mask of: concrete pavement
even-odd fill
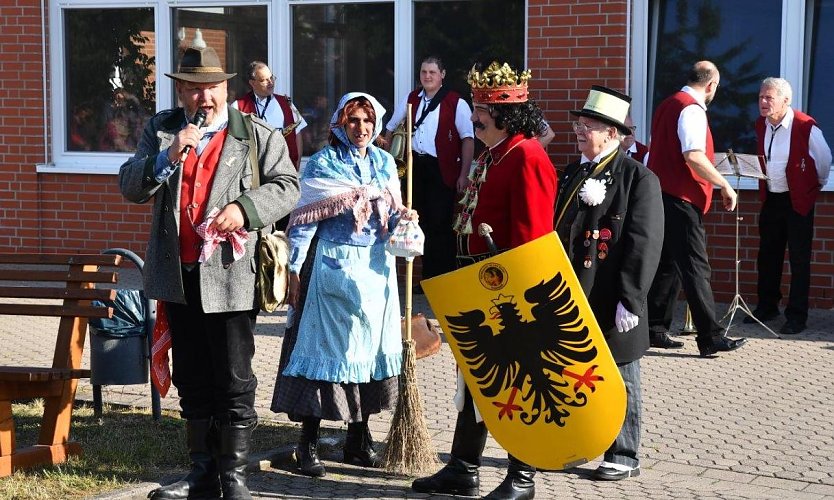
[[[711,359],[699,359],[693,336],[678,337],[686,343],[682,350],[651,350],[642,362],[643,398],[642,476],[606,484],[589,479],[597,461],[569,471],[541,473],[536,477],[537,498],[569,499],[612,498],[715,498],[727,499],[796,498],[834,498],[834,326],[834,310],[812,310],[806,333],[778,340],[757,325],[745,325],[736,317],[729,335],[751,339],[743,349]],[[340,464],[338,452],[324,454],[328,475],[320,480],[294,474],[287,450],[276,450],[276,467],[270,467],[267,459],[248,478],[255,498],[436,498],[410,492],[411,479]],[[448,456],[456,414],[452,402],[454,361],[446,343],[437,355],[418,361],[417,374],[429,429],[443,461]],[[16,364],[41,363],[51,360],[56,325],[51,319],[27,320],[25,335],[17,318],[0,316],[1,364],[14,359]],[[257,331],[255,369],[259,379],[257,406],[261,419],[287,420],[269,410],[283,333],[284,313],[261,314]],[[481,470],[481,494],[487,493],[503,479],[507,455],[490,437]],[[106,386],[103,392],[104,402],[150,406],[149,386]],[[97,498],[143,499],[156,484],[143,484]],[[390,414],[382,414],[370,423],[375,439],[383,440],[390,424]],[[129,270],[122,270],[121,284],[136,288],[137,276]],[[93,393],[88,381],[81,381],[77,397],[90,400]],[[415,296],[415,312],[431,312],[422,296]],[[176,389],[172,389],[162,406],[177,409]],[[777,331],[784,319],[769,324]],[[344,426],[337,423],[324,423],[339,429]]]

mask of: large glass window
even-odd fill
[[[733,148],[736,152],[755,153],[755,133],[752,123],[758,116],[757,97],[761,82],[766,76],[780,76],[781,33],[782,29],[782,0],[735,0],[730,2],[715,0],[656,0],[651,6],[649,24],[652,30],[649,59],[652,63],[649,78],[650,89],[648,100],[652,108],[684,85],[688,69],[698,60],[711,60],[717,65],[721,74],[721,84],[714,101],[709,107],[709,117],[717,151]]]
[[[831,49],[834,45],[834,0],[815,0],[809,3],[806,26],[807,52],[804,66],[806,75],[807,110],[815,119],[830,145],[834,139],[834,102],[831,98],[828,87],[834,80],[834,60],[831,56]],[[802,107],[800,103],[795,102],[793,106]]]
[[[146,120],[155,113],[156,105],[153,8],[133,8],[128,9],[69,9],[65,11],[65,56],[66,86],[65,113],[67,125],[64,127],[66,150],[72,152],[134,152]]]
[[[215,49],[226,71],[238,74],[228,81],[228,97],[230,102],[242,96],[250,90],[246,73],[248,64],[254,60],[260,60],[268,63],[268,53],[267,6],[246,6],[244,7],[212,7],[172,9],[172,32],[176,43],[172,44],[175,52],[172,67],[177,68],[182,51],[189,46],[209,46]]]
[[[419,64],[421,60],[430,55],[441,57],[448,71],[444,83],[464,96],[469,100],[470,89],[466,81],[466,76],[473,64],[479,62],[487,65],[493,60],[508,62],[513,68],[520,68],[524,65],[525,15],[525,2],[521,0],[440,1],[436,0],[418,0],[414,6],[414,63]]]
[[[393,109],[394,70],[394,12],[393,3],[372,4],[340,4],[296,5],[292,6],[292,73],[294,102],[309,125],[303,131],[304,155],[309,155],[320,149],[326,144],[331,116],[339,99],[348,91],[362,91],[373,95],[388,111],[386,120]]]

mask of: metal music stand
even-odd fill
[[[762,172],[760,160],[764,158],[757,155],[737,154],[730,149],[725,153],[715,153],[715,166],[718,172],[724,175],[732,175],[736,177],[736,192],[738,193],[740,185],[740,178],[745,177],[766,180],[767,176]],[[740,197],[735,208],[736,215],[735,230],[735,295],[726,314],[722,317],[722,321],[729,317],[724,334],[729,333],[736,311],[741,310],[758,323],[766,330],[776,337],[781,338],[754,315],[740,293],[739,280],[740,267],[739,248],[740,241],[739,236],[739,223],[744,218],[739,215]]]

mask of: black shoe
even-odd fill
[[[302,421],[302,430],[301,437],[297,446],[295,454],[296,464],[298,468],[298,472],[304,475],[312,477],[323,477],[326,473],[325,468],[318,456],[318,447],[320,424],[320,419],[314,418],[304,418]]]
[[[780,334],[791,335],[799,334],[807,328],[806,324],[797,320],[793,320],[789,319],[782,327],[780,330]]]
[[[617,481],[632,477],[636,477],[640,475],[640,468],[639,466],[633,469],[627,470],[620,470],[613,468],[604,466],[600,466],[594,471],[593,476],[594,480]]]
[[[367,422],[357,422],[353,423],[349,423],[343,451],[343,463],[359,465],[363,467],[378,468],[382,467],[382,459],[376,452],[373,446],[373,441],[368,427]]]
[[[220,444],[218,466],[223,500],[252,500],[252,496],[246,484],[246,473],[252,433],[256,425],[255,421],[247,423],[224,423],[220,425]]]
[[[671,339],[667,332],[657,332],[659,333],[652,332],[650,336],[650,343],[651,347],[666,349],[678,349],[683,347],[685,343]]]
[[[176,482],[156,489],[150,492],[148,496],[151,500],[170,500],[198,498],[206,499],[213,498],[221,498],[221,486],[217,462],[214,456],[218,443],[217,429],[212,419],[200,419],[186,421],[186,435],[189,454],[192,461],[191,470],[186,476]]]
[[[535,496],[535,489],[534,478],[536,474],[536,469],[532,466],[520,461],[513,456],[509,456],[509,461],[507,475],[497,488],[484,497],[486,499],[509,500],[532,500]]]
[[[748,316],[744,318],[743,323],[748,324],[752,324],[757,323],[756,318],[763,323],[776,319],[780,316],[780,312],[776,309],[772,309],[764,310],[757,309],[752,312],[754,317]]]
[[[479,479],[478,466],[463,461],[452,456],[449,463],[432,476],[415,479],[412,484],[412,490],[421,493],[437,493],[450,495],[471,496],[479,496]]]
[[[701,357],[708,357],[716,354],[719,352],[729,352],[738,349],[748,342],[746,338],[736,339],[731,339],[731,338],[722,336],[722,337],[713,338],[709,345],[698,344],[699,350]]]

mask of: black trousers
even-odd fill
[[[711,268],[707,258],[706,240],[701,211],[693,205],[677,198],[663,194],[663,202],[665,214],[664,242],[659,266],[648,296],[648,310],[650,325],[660,324],[668,319],[670,323],[679,288],[682,284],[698,335],[697,339],[699,343],[708,343],[714,337],[720,336],[723,328],[716,322],[714,300],[710,284]]]
[[[172,338],[172,357],[173,363],[172,382],[179,391],[182,418],[189,420],[213,417],[222,423],[235,424],[248,424],[257,421],[257,415],[254,408],[257,380],[251,366],[255,348],[253,333],[258,310],[221,313],[206,313],[202,310],[199,282],[199,266],[191,271],[182,271],[187,304],[166,303]]]
[[[768,192],[762,208],[759,219],[760,246],[757,260],[758,280],[758,309],[762,311],[777,310],[782,296],[780,289],[786,247],[788,251],[791,276],[789,296],[785,314],[787,319],[805,323],[808,316],[810,280],[810,268],[814,227],[814,209],[804,216],[793,210],[789,193],[772,193]]]
[[[413,169],[412,208],[418,212],[420,217],[420,225],[425,234],[425,245],[422,259],[422,278],[427,279],[451,271],[455,269],[456,241],[452,226],[456,195],[456,187],[448,187],[443,181],[437,158],[432,156],[413,153]]]

